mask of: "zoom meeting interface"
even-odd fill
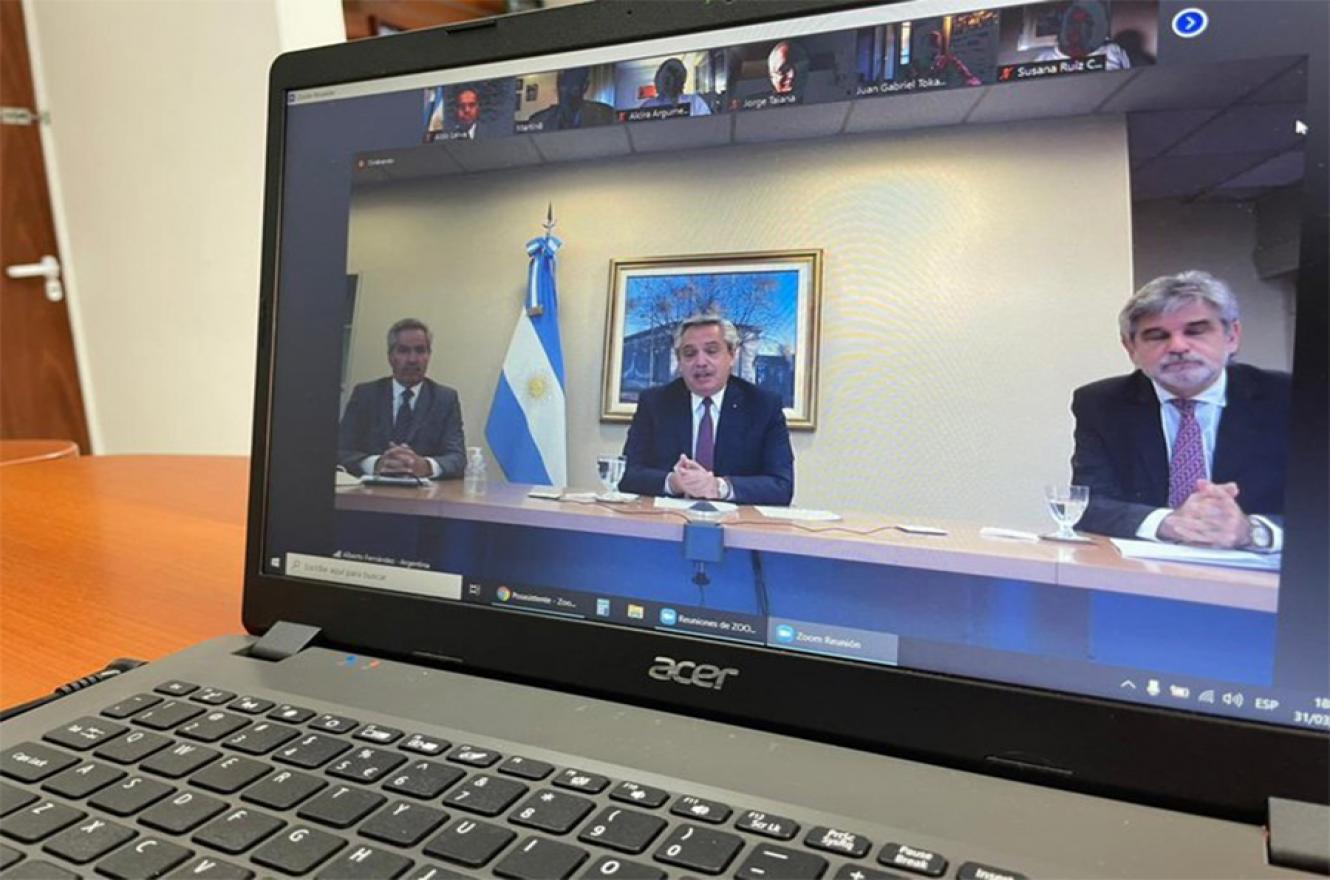
[[[1308,3],[1175,5],[1146,0],[1082,0],[981,9],[899,4],[611,47],[292,92],[288,95],[265,568],[272,573],[611,626],[639,628],[1300,726],[1330,727],[1322,627],[1288,625],[1316,585],[1284,569],[1310,530],[1288,517],[1298,337],[1323,347],[1326,327],[1298,332],[1299,235],[1307,202],[1309,50],[1325,20]]]

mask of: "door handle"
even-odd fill
[[[60,302],[63,298],[63,286],[61,280],[61,267],[57,257],[50,255],[44,255],[39,263],[10,265],[5,268],[6,276],[16,279],[40,277],[45,278],[45,293],[50,302]]]

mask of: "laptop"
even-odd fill
[[[1330,703],[1327,541],[1326,5],[1306,2],[772,2],[591,3],[287,54],[272,66],[254,439],[242,635],[210,641],[6,721],[1,752],[0,874],[10,877],[511,877],[961,878],[1289,876],[1327,871]],[[1184,478],[1177,502],[1142,481]]]

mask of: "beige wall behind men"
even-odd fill
[[[565,247],[559,255],[560,311],[566,362],[571,481],[592,487],[594,455],[622,448],[627,426],[599,422],[608,263],[611,258],[729,251],[822,248],[826,252],[818,430],[794,433],[797,505],[893,511],[906,516],[961,516],[995,524],[1043,526],[1042,482],[1069,478],[1071,391],[1076,385],[1129,367],[1110,330],[1132,283],[1129,192],[1124,127],[1121,118],[1087,118],[1034,124],[956,128],[904,135],[860,137],[598,161],[374,187],[357,195],[353,210],[348,270],[362,276],[348,380],[354,383],[386,374],[383,332],[395,318],[414,314],[437,328],[431,375],[461,391],[469,443],[479,444],[502,359],[524,293],[526,240],[539,232],[547,202],[553,201]]]
[[[257,312],[268,67],[278,52],[345,39],[337,0],[192,0],[188,2],[63,2],[25,2],[39,102],[52,116],[43,137],[81,379],[94,451],[102,453],[246,453],[249,448]]]

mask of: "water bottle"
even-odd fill
[[[485,495],[487,488],[487,480],[486,463],[481,448],[473,446],[467,448],[467,462],[464,473],[464,494],[471,496]]]

